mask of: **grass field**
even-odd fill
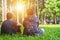
[[[60,40],[60,25],[40,25],[39,28],[44,28],[45,32],[44,35],[32,36],[25,36],[21,34],[17,34],[9,35],[0,35],[0,40]]]

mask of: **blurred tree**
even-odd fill
[[[2,21],[2,0],[0,0],[0,25]]]
[[[45,0],[45,4],[43,5],[45,5],[43,12],[45,10],[45,12],[49,13],[51,15],[50,17],[51,19],[52,15],[55,15],[53,16],[54,18],[54,22],[56,25],[57,21],[57,15],[60,15],[60,0]],[[45,9],[47,9],[47,12],[46,10]]]
[[[40,10],[40,14],[38,15],[42,15],[42,19],[41,17],[42,21],[42,24],[46,24],[46,16],[45,9],[43,8],[45,8],[44,4],[44,0],[38,0],[39,4],[38,3]]]

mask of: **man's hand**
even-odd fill
[[[17,26],[22,26],[22,24],[18,23]]]

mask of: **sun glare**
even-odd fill
[[[23,11],[24,13],[25,5],[20,3],[20,4],[16,4],[15,8],[16,8],[17,11],[17,23],[19,23],[19,12],[21,12],[21,14],[20,15],[22,16],[23,19],[23,16],[22,15],[24,15]],[[21,14],[23,14],[21,15]]]
[[[16,6],[16,10],[19,11],[23,11],[25,6],[22,4],[17,4]]]

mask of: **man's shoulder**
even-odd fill
[[[16,23],[18,22],[7,20],[6,20],[1,23]]]
[[[1,23],[3,23],[8,22],[6,20]]]

